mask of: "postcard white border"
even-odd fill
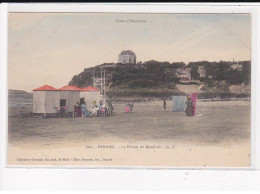
[[[0,94],[1,104],[0,117],[1,121],[0,142],[0,181],[0,188],[41,188],[45,186],[38,182],[34,179],[41,173],[45,182],[51,183],[48,188],[61,188],[59,187],[73,188],[73,183],[63,184],[63,180],[69,181],[71,177],[76,177],[72,182],[78,181],[78,188],[105,188],[109,189],[113,185],[117,185],[117,188],[125,188],[129,187],[129,180],[134,182],[139,181],[138,187],[149,186],[149,188],[160,188],[164,187],[173,188],[184,188],[188,184],[190,188],[209,188],[206,183],[221,190],[222,186],[215,183],[216,179],[225,184],[228,182],[239,182],[242,187],[249,188],[253,186],[257,177],[259,178],[259,171],[255,170],[260,168],[260,162],[259,147],[259,133],[256,129],[260,127],[260,122],[259,118],[260,108],[259,101],[260,93],[257,89],[260,82],[260,68],[256,68],[260,58],[259,46],[260,44],[260,26],[256,24],[260,22],[260,4],[247,4],[247,6],[233,3],[223,6],[223,4],[165,4],[77,4],[66,3],[62,4],[1,4],[1,52],[0,81],[1,87]],[[165,169],[163,171],[145,170],[136,170],[136,168],[128,170],[110,168],[106,169],[79,169],[70,166],[65,169],[60,169],[46,168],[42,169],[36,168],[29,169],[13,168],[6,168],[7,120],[7,37],[7,12],[99,12],[120,13],[124,12],[131,13],[252,13],[252,101],[251,117],[252,128],[251,132],[252,164],[250,170],[228,168],[228,171],[222,168],[206,169],[201,171],[200,168],[194,168],[197,170],[178,168],[174,168],[174,171]],[[116,184],[110,181],[110,184],[105,184],[102,180],[104,176],[111,177],[111,180],[118,180]],[[196,177],[207,177],[202,184]],[[60,179],[54,179],[52,175],[57,174]],[[161,176],[160,181],[154,176]],[[171,180],[178,180],[173,185]],[[122,178],[128,176],[128,181]],[[100,181],[96,178],[100,176]],[[225,179],[229,176],[230,179]]]

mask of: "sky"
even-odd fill
[[[58,88],[67,85],[74,75],[78,74],[86,68],[91,67],[105,63],[110,63],[117,62],[119,53],[124,50],[131,50],[137,55],[137,61],[146,61],[151,60],[175,62],[181,62],[200,61],[205,60],[210,61],[231,60],[251,60],[251,16],[248,14],[115,14],[93,13],[9,13],[8,34],[8,88],[22,90],[29,92],[33,89],[46,84]],[[130,20],[138,21],[140,22],[130,22]]]

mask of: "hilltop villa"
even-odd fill
[[[126,51],[122,51],[119,55],[118,63],[127,64],[136,64],[136,57],[135,53],[130,50],[124,50]]]

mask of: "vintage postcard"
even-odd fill
[[[148,167],[157,168],[190,167],[200,168],[207,167],[251,167],[251,46],[252,20],[251,13],[101,13],[51,13],[9,12],[8,17],[8,131],[7,166],[87,167]]]

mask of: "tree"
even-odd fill
[[[186,66],[187,65],[183,62],[173,62],[175,63],[171,63],[169,66],[170,68],[175,69],[185,68]]]
[[[194,66],[191,67],[191,72],[190,70],[191,76],[191,78],[195,80],[198,80],[200,78],[200,74],[198,72],[198,67],[194,65]]]
[[[243,82],[247,85],[251,83],[251,62],[249,61],[246,61],[242,62],[242,72]]]

